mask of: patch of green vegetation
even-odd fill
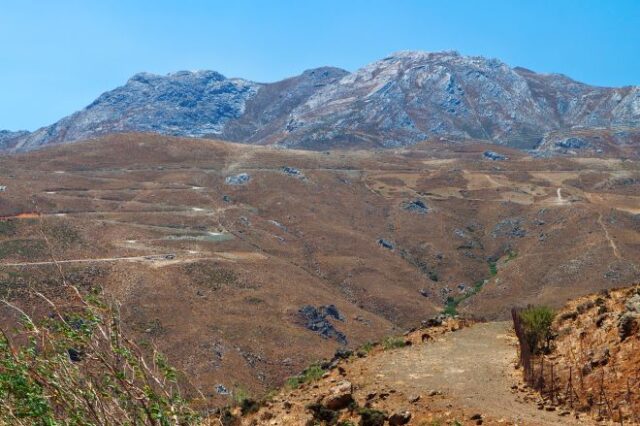
[[[0,235],[7,236],[11,236],[15,235],[16,231],[16,226],[14,221],[8,220],[2,220],[4,221],[0,221]]]
[[[373,343],[368,341],[369,342],[364,343],[359,349],[359,351],[361,351],[368,354],[368,353],[372,351],[374,347],[374,345]]]
[[[490,261],[492,260],[488,261],[489,268],[489,272],[491,277],[496,276],[498,272],[497,265],[497,261]]]
[[[305,408],[311,412],[313,416],[314,424],[323,425],[335,425],[339,416],[338,412],[329,409],[325,407],[319,403],[313,403],[306,406]]]
[[[255,400],[251,398],[249,392],[245,389],[241,387],[237,387],[233,392],[233,397],[234,401],[240,408],[242,415],[245,416],[251,413],[257,412],[260,408],[260,404]]]
[[[388,416],[385,412],[369,408],[361,408],[357,411],[361,417],[360,422],[360,426],[383,426]]]
[[[300,375],[294,376],[287,379],[286,384],[287,388],[295,389],[301,386],[302,384],[312,382],[320,379],[324,375],[325,371],[317,364],[313,364],[302,372]]]
[[[452,317],[458,315],[457,307],[459,303],[459,302],[455,300],[457,299],[450,296],[448,296],[446,302],[445,301],[445,306],[442,312],[444,315]]]
[[[474,285],[474,286],[463,294],[455,297],[449,296],[445,302],[445,306],[442,312],[445,315],[449,316],[453,316],[458,315],[457,307],[465,300],[475,295],[481,291],[487,280],[478,280]]]
[[[357,425],[353,422],[349,420],[344,420],[346,421],[339,421],[341,422],[337,423],[337,426],[355,426]]]
[[[406,346],[405,340],[401,337],[397,337],[392,336],[385,338],[382,343],[382,346],[384,350],[388,350],[392,349],[401,348]]]
[[[554,310],[546,306],[531,306],[519,313],[520,318],[524,327],[525,337],[533,353],[540,353],[548,350],[550,341],[552,336],[552,332],[551,327],[555,314]]]
[[[25,315],[14,326],[24,338],[21,343],[0,335],[0,424],[48,425],[133,424],[196,424],[198,419],[180,395],[175,372],[158,353],[148,360],[129,339],[123,335],[116,319],[120,317],[117,308],[106,303],[95,304],[85,298],[79,309],[53,307],[58,316],[37,321]]]
[[[509,250],[507,257],[505,260],[505,264],[506,263],[517,258],[518,257],[518,253],[512,250]]]

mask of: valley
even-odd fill
[[[55,299],[64,280],[88,291],[97,288],[120,302],[124,327],[142,344],[160,349],[214,407],[228,403],[230,393],[242,391],[259,397],[318,359],[327,358],[343,345],[352,348],[400,332],[444,311],[477,319],[506,320],[512,307],[534,303],[558,306],[575,297],[603,289],[629,285],[640,280],[640,168],[637,160],[605,157],[538,157],[519,150],[475,141],[454,142],[437,139],[395,149],[307,151],[135,133],[127,133],[0,158],[0,217],[0,294],[36,314],[46,312],[28,296],[34,288]],[[492,150],[509,159],[493,161],[484,154]]]

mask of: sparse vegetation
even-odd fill
[[[7,220],[4,220],[0,221],[0,235],[5,236],[11,236],[15,235],[16,231],[16,227],[14,221]]]
[[[58,223],[48,224],[45,231],[52,243],[66,249],[78,244],[82,242],[82,238],[79,232],[72,224],[67,221],[63,221]]]
[[[151,425],[178,425],[196,421],[197,417],[188,407],[179,391],[176,374],[161,354],[155,353],[147,359],[133,342],[122,333],[117,307],[105,302],[98,297],[83,297],[73,288],[74,299],[81,301],[80,306],[72,310],[62,311],[42,294],[37,294],[52,308],[53,316],[39,322],[27,316],[17,307],[5,301],[5,304],[21,314],[22,319],[16,332],[10,333],[1,329],[0,339],[0,424],[25,425],[90,425],[99,424],[122,425],[128,424]]]
[[[445,315],[452,317],[458,315],[457,307],[460,303],[476,294],[481,291],[482,287],[486,284],[487,280],[480,280],[475,283],[473,287],[472,287],[462,295],[455,297],[449,296],[446,301],[445,306],[442,312]]]
[[[406,346],[405,340],[401,337],[397,337],[392,336],[385,338],[382,343],[382,346],[384,350],[388,350],[397,348],[401,348]]]
[[[490,261],[492,260],[488,261],[489,269],[490,276],[496,276],[498,272],[497,266],[497,262],[495,261]]]
[[[254,412],[258,411],[260,407],[260,403],[253,399],[251,397],[248,391],[242,387],[237,387],[233,393],[233,398],[236,405],[240,407],[241,412],[243,416],[247,415]]]
[[[525,337],[529,346],[534,353],[540,353],[548,350],[552,332],[551,326],[556,313],[550,308],[546,306],[531,306],[519,313],[524,327]]]
[[[219,290],[225,287],[239,287],[239,281],[236,273],[230,270],[218,266],[214,264],[203,262],[194,262],[184,266],[186,275],[190,277],[190,282],[197,286],[205,288],[209,290]]]
[[[299,388],[302,384],[315,381],[321,378],[325,372],[319,365],[314,364],[304,370],[300,375],[290,377],[286,382],[286,386],[292,389]]]
[[[368,341],[361,346],[358,351],[361,351],[367,354],[373,350],[374,346],[374,344],[373,343]]]
[[[507,257],[505,260],[505,264],[506,263],[513,260],[517,258],[518,254],[518,253],[512,250],[509,250]]]
[[[322,423],[319,424],[335,425],[338,417],[338,413],[336,411],[328,409],[319,403],[315,403],[305,406],[313,415],[314,420]]]
[[[358,412],[361,416],[360,423],[361,426],[383,426],[388,416],[385,412],[369,408],[360,408]]]
[[[17,239],[3,242],[0,246],[0,259],[4,259],[10,256],[19,256],[28,259],[35,259],[44,255],[46,247],[44,241],[36,239]]]

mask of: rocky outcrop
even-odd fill
[[[13,148],[17,144],[20,139],[25,137],[29,135],[29,132],[25,131],[18,131],[12,132],[14,131],[0,130],[0,151],[5,150],[9,150]]]
[[[345,334],[337,330],[330,320],[331,319],[343,322],[344,318],[337,309],[335,305],[330,305],[315,307],[310,305],[306,305],[299,310],[299,314],[302,318],[306,328],[317,333],[322,337],[334,339],[341,344],[346,345],[347,343],[347,339]]]

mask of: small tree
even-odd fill
[[[540,353],[549,349],[549,343],[552,337],[551,326],[556,313],[550,308],[546,306],[531,306],[519,313],[524,328],[525,336],[530,348],[533,353]]]

